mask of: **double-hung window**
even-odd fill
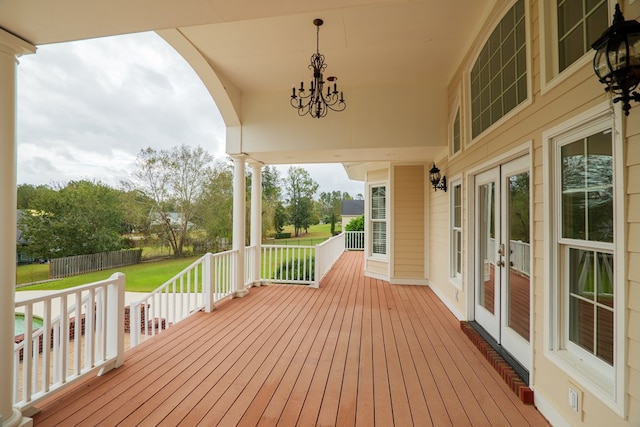
[[[577,353],[584,353],[595,362],[602,362],[606,365],[613,366],[614,340],[614,219],[613,215],[614,203],[613,156],[611,130],[607,129],[558,146],[560,181],[561,226],[558,230],[558,250],[561,261],[561,279],[566,300],[564,325],[566,347]]]
[[[375,257],[386,257],[387,253],[387,216],[386,209],[387,207],[386,186],[381,185],[370,187],[370,215],[371,235],[370,254]]]
[[[451,186],[450,199],[451,224],[450,247],[450,276],[453,282],[459,286],[461,285],[462,271],[462,187],[460,181],[453,181]]]
[[[547,140],[551,159],[551,243],[549,257],[551,278],[550,311],[551,319],[551,355],[575,377],[603,399],[619,411],[622,407],[623,371],[619,357],[624,347],[624,339],[620,339],[624,313],[623,277],[619,274],[624,263],[618,228],[622,221],[616,202],[621,196],[620,162],[621,150],[613,129],[614,121],[608,109],[603,112],[592,114],[573,126],[560,131]]]

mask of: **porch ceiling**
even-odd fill
[[[239,147],[228,147],[228,152],[247,152],[253,157],[266,163],[337,162],[380,160],[430,160],[446,145],[446,111],[448,107],[446,87],[451,76],[495,0],[328,0],[321,2],[293,0],[188,0],[177,2],[152,0],[95,2],[83,0],[63,0],[52,2],[33,0],[10,0],[0,2],[0,27],[36,45],[152,30],[175,30],[188,46],[204,58],[219,80],[216,90],[185,52],[179,49],[200,75],[212,94],[228,125],[235,126],[231,117],[237,116],[238,124],[259,123],[275,120],[268,112],[260,113],[260,99],[283,99],[287,105],[292,84],[309,80],[308,61],[315,48],[315,28],[311,21],[318,16],[326,21],[320,32],[320,50],[327,58],[327,74],[338,76],[351,110],[342,123],[332,124],[341,134],[332,138],[334,145],[324,146],[319,140],[300,146],[295,136],[316,131],[316,124],[295,125],[293,134],[274,132],[265,149],[258,144],[251,144],[252,133],[242,134],[248,143]],[[397,118],[388,127],[402,128],[421,119],[414,109],[420,109],[425,116],[424,123],[415,124],[410,135],[399,134],[395,140],[373,128],[371,133],[351,133],[348,129],[379,121],[375,114],[389,114],[380,109],[399,110]],[[396,92],[400,92],[398,100],[390,99],[386,91]],[[403,95],[412,88],[420,92],[419,96]],[[303,121],[286,105],[291,117]],[[286,127],[288,116],[276,129]],[[246,108],[249,103],[259,106],[252,110]]]

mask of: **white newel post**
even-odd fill
[[[253,275],[251,282],[255,287],[261,284],[260,270],[261,266],[261,252],[262,230],[262,176],[261,174],[262,164],[255,162],[251,162],[252,171],[251,216],[251,227],[250,246],[254,247],[253,268],[252,267]]]
[[[23,417],[20,411],[13,408],[13,381],[14,371],[13,367],[14,341],[15,284],[16,274],[16,201],[16,96],[17,56],[35,52],[34,46],[0,29],[0,148],[2,152],[0,159],[0,227],[0,423],[1,427],[24,425],[32,425],[32,420]]]
[[[235,263],[234,286],[233,298],[245,296],[248,292],[245,286],[245,261],[246,217],[246,190],[245,165],[246,155],[233,156],[234,162],[233,193],[233,249],[236,253]]]
[[[120,367],[124,361],[124,317],[125,275],[122,273],[115,273],[108,279],[116,282],[108,287],[107,296],[107,308],[106,343],[107,357],[115,357],[115,362],[111,365],[100,370],[99,375],[103,375],[112,369]]]

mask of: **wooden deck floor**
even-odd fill
[[[34,420],[37,426],[58,425],[81,425],[252,426],[256,425],[345,426],[503,426],[549,425],[534,407],[522,404],[459,329],[459,323],[427,287],[397,286],[363,276],[362,253],[352,252],[344,255],[317,289],[288,285],[253,288],[246,297],[225,302],[212,314],[200,313],[126,353],[125,364],[104,376],[87,380],[42,405]]]

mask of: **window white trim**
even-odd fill
[[[466,113],[464,121],[464,133],[469,136],[466,140],[465,147],[468,148],[517,115],[533,103],[532,97],[533,89],[532,77],[531,40],[531,31],[530,26],[531,20],[530,11],[530,0],[524,0],[525,22],[525,60],[527,72],[526,80],[527,88],[527,98],[509,112],[474,137],[472,125],[473,118],[471,100],[472,96],[471,89],[471,73],[473,66],[476,62],[484,46],[494,30],[499,24],[508,11],[516,4],[517,0],[511,0],[503,5],[492,21],[490,26],[484,27],[481,42],[476,45],[470,55],[472,59],[468,64],[464,74],[465,111]]]
[[[465,145],[463,115],[461,103],[461,93],[462,89],[458,86],[453,104],[453,109],[449,112],[448,133],[449,159],[453,159],[462,153]],[[454,130],[456,116],[460,117],[458,124],[459,128],[460,146],[458,151],[454,151],[454,140],[455,128]]]
[[[451,179],[449,186],[449,205],[449,280],[458,290],[462,290],[463,274],[464,274],[463,263],[465,253],[464,248],[465,241],[464,236],[463,218],[464,196],[461,176],[456,176]],[[456,187],[458,187],[460,198],[460,210],[459,227],[455,227],[455,197]],[[460,271],[456,273],[456,260],[457,250],[460,250]],[[460,248],[456,247],[456,236],[459,236],[460,242]]]
[[[541,94],[545,94],[587,66],[591,70],[593,58],[593,51],[587,51],[582,57],[560,72],[559,67],[558,37],[557,20],[557,0],[541,0],[538,4],[539,20],[540,50]],[[611,23],[615,2],[608,1],[608,23]]]
[[[389,246],[391,233],[390,226],[391,221],[389,219],[390,207],[389,186],[387,181],[381,182],[372,182],[367,184],[367,210],[365,218],[367,218],[366,249],[367,258],[371,260],[389,262]],[[372,202],[373,190],[377,188],[384,188],[384,218],[374,218],[373,211],[373,204]],[[374,223],[379,224],[384,224],[385,243],[384,250],[384,254],[374,252]]]
[[[544,229],[545,241],[544,272],[546,285],[544,303],[544,355],[582,387],[622,417],[625,417],[625,358],[626,350],[625,345],[626,327],[625,320],[626,306],[625,283],[626,277],[624,203],[625,198],[622,123],[621,107],[612,108],[608,102],[604,102],[553,128],[543,132],[543,192],[546,196],[543,202],[544,208]],[[582,135],[591,134],[608,128],[612,128],[612,136],[614,192],[614,244],[598,244],[604,249],[613,247],[614,257],[614,364],[611,372],[606,369],[594,369],[594,363],[586,363],[580,352],[574,352],[570,345],[565,348],[562,331],[564,306],[565,300],[562,287],[559,283],[559,248],[558,227],[559,203],[556,189],[558,173],[556,148],[561,142],[579,139]],[[586,360],[594,358],[590,355]]]

